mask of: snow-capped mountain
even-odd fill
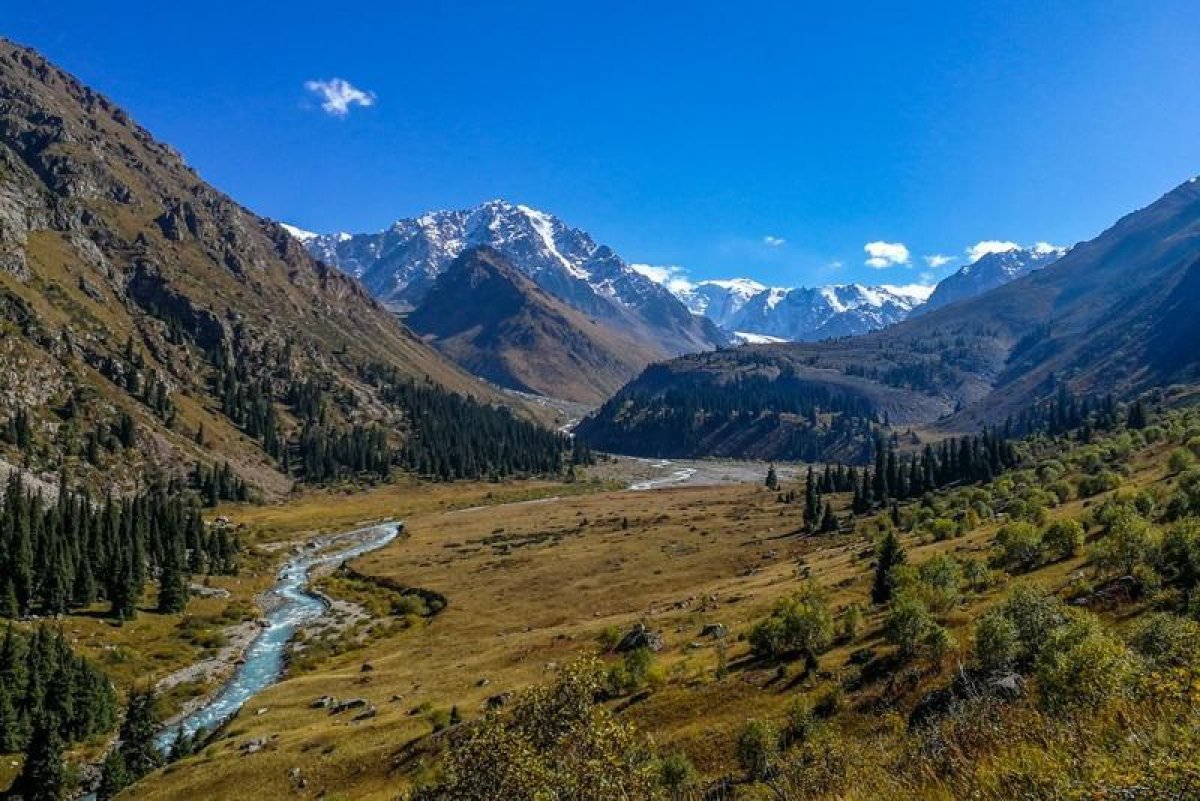
[[[731,330],[795,341],[810,341],[864,333],[881,328],[904,319],[923,301],[926,294],[921,288],[903,288],[886,286],[868,287],[858,284],[844,284],[816,288],[768,289],[750,298],[728,324]]]
[[[1016,248],[1001,252],[989,253],[942,280],[920,310],[923,313],[952,303],[979,295],[1032,272],[1049,266],[1066,254],[1068,250],[1044,243],[1040,243],[1029,248]]]
[[[610,248],[596,243],[587,233],[535,208],[495,199],[470,209],[432,212],[399,221],[379,233],[321,235],[309,239],[302,230],[296,236],[313,255],[359,278],[376,297],[401,310],[417,306],[449,263],[469,248],[485,245],[494,249],[541,287],[581,312],[632,330],[660,343],[668,354],[702,350],[721,344],[725,338],[709,320],[691,314],[683,303],[662,286],[631,267]]]
[[[705,316],[721,327],[730,330],[737,315],[750,300],[767,289],[765,285],[750,279],[736,278],[727,280],[706,280],[693,284],[684,282],[675,287],[675,294],[693,313]]]

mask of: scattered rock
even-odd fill
[[[728,631],[723,623],[709,623],[704,625],[701,632],[701,636],[716,639],[724,639]]]
[[[512,697],[511,693],[506,692],[491,696],[485,699],[484,705],[485,709],[492,710],[498,709],[504,706],[510,701]]]
[[[310,705],[311,708],[329,708],[337,705],[338,701],[336,697],[329,695],[323,695],[314,700]]]
[[[267,738],[256,738],[243,743],[240,749],[246,755],[252,754],[262,750],[266,745],[268,741]]]
[[[639,622],[628,632],[622,638],[616,647],[617,652],[628,652],[643,648],[647,648],[652,651],[657,652],[661,651],[665,645],[661,634],[652,631],[643,623]]]
[[[377,711],[376,707],[372,705],[368,705],[363,711],[353,717],[352,721],[357,722],[373,718],[377,716]]]
[[[255,712],[256,716],[261,716],[269,711],[269,707],[260,707]]]
[[[348,711],[356,709],[361,709],[370,706],[369,702],[364,698],[353,698],[334,704],[330,709],[330,714],[336,715]]]
[[[486,687],[490,684],[490,680],[487,678],[481,678],[476,682],[476,686],[480,688]]]
[[[374,671],[374,667],[369,663],[363,663],[359,672],[366,673]]]

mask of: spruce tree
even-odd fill
[[[63,743],[54,728],[45,722],[41,722],[35,728],[25,753],[25,759],[21,772],[13,783],[6,796],[9,801],[64,801],[68,788],[67,774],[62,757]]]
[[[872,589],[872,602],[881,605],[890,601],[893,597],[895,580],[893,574],[894,569],[906,562],[906,555],[895,532],[889,530],[881,542],[876,560],[874,579]]]

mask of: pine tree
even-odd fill
[[[156,701],[153,691],[134,690],[130,694],[120,732],[121,743],[120,747],[125,769],[131,781],[136,781],[162,765],[162,755],[155,743],[155,736],[158,724],[154,709]]]
[[[770,465],[767,472],[765,483],[766,487],[771,490],[777,490],[779,485],[775,467]]]
[[[62,756],[63,745],[59,736],[52,726],[45,722],[40,722],[35,728],[25,753],[25,759],[22,770],[8,792],[6,797],[12,801],[63,801],[67,792],[67,775]]]
[[[893,598],[895,580],[893,574],[895,568],[905,563],[906,555],[895,532],[889,530],[881,542],[876,560],[875,572],[872,590],[872,601],[876,604],[885,604]]]
[[[832,533],[838,531],[839,528],[838,523],[833,511],[832,503],[826,503],[825,510],[821,525],[821,531],[824,533]]]

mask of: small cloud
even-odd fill
[[[665,287],[673,293],[689,290],[694,286],[683,267],[673,265],[654,265],[641,263],[629,264],[632,269],[653,281]]]
[[[342,78],[334,78],[327,80],[307,80],[304,85],[307,90],[317,96],[321,103],[321,108],[327,113],[337,117],[345,117],[349,112],[351,106],[355,105],[366,107],[374,105],[375,101],[375,93],[357,88]]]
[[[976,243],[966,249],[967,257],[969,261],[973,263],[983,256],[994,253],[1003,253],[1018,249],[1020,246],[1016,243],[1011,241],[985,240]]]
[[[940,254],[932,254],[923,257],[927,265],[934,269],[940,268],[954,261],[954,257]]]
[[[876,241],[865,244],[863,249],[868,255],[866,265],[875,269],[885,269],[895,266],[909,264],[911,258],[909,250],[903,243],[891,243],[883,241]]]
[[[830,262],[825,267],[830,270],[840,270],[844,267],[844,263],[839,260],[835,260]]]
[[[785,244],[786,240],[780,237],[769,235],[763,237],[762,242],[766,245],[772,247],[779,247]]]
[[[1052,253],[1057,253],[1065,252],[1066,248],[1042,241],[1035,243],[1032,249],[1035,253],[1042,255]]]

